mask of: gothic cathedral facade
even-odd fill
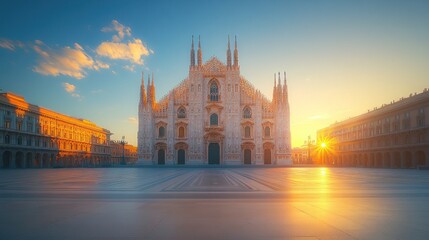
[[[285,72],[282,86],[280,74],[274,76],[274,85],[272,101],[268,99],[240,74],[237,43],[235,39],[235,47],[232,58],[229,38],[228,43],[226,65],[214,57],[203,64],[201,45],[199,40],[197,54],[195,54],[193,38],[192,40],[189,74],[187,78],[160,100],[156,102],[155,93],[154,77],[148,79],[146,88],[142,77],[139,107],[138,150],[139,164],[163,165],[204,165],[209,164],[232,165],[260,165],[264,164],[277,165],[291,165],[290,112]]]

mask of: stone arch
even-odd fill
[[[15,158],[15,167],[18,168],[23,168],[25,167],[25,163],[24,154],[22,151],[18,151],[17,153],[16,151]]]
[[[374,153],[370,153],[369,161],[367,165],[367,167],[374,167],[375,159],[375,155]]]
[[[245,106],[243,110],[243,115],[241,116],[245,119],[249,119],[252,118],[252,112],[250,107],[249,106]]]
[[[270,148],[266,148],[265,150],[264,148],[264,164],[272,164],[272,152]]]
[[[412,155],[410,151],[406,151],[404,152],[403,153],[402,166],[402,168],[411,168],[413,167],[412,160]]]
[[[42,160],[41,155],[40,153],[36,153],[35,155],[33,167],[39,168],[40,166],[41,168],[41,158]]]
[[[185,107],[181,106],[180,106],[177,111],[177,118],[186,118],[186,111]]]
[[[211,102],[215,102],[219,101],[220,97],[220,86],[219,82],[215,79],[211,79],[208,85],[209,87],[209,99]]]
[[[252,162],[252,158],[251,156],[252,154],[251,149],[246,148],[245,150],[244,148],[244,159],[243,163],[245,164],[249,164],[249,166]]]
[[[2,155],[2,168],[11,168],[12,166],[12,155],[11,151],[4,151]]]
[[[25,164],[27,168],[29,168],[33,167],[33,154],[31,152],[27,152],[26,157],[26,164]]]
[[[427,166],[427,162],[426,158],[425,153],[424,151],[418,151],[415,153],[416,165],[417,167],[426,166]]]
[[[383,167],[383,159],[382,154],[383,153],[379,152],[375,154],[375,167],[379,168]]]
[[[49,155],[48,153],[44,153],[42,156],[42,167],[49,167]]]
[[[391,164],[392,166],[391,161],[391,157],[389,152],[385,152],[384,154],[383,161],[383,167],[387,168],[391,168],[392,167]]]
[[[392,167],[395,168],[401,168],[401,156],[399,152],[394,152],[393,154],[393,158]]]

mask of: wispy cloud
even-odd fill
[[[329,117],[329,115],[325,114],[321,114],[323,115],[319,115],[309,116],[308,118],[309,120],[313,120],[328,119]]]
[[[98,55],[112,59],[128,60],[133,63],[141,65],[143,64],[142,56],[148,56],[149,52],[147,48],[140,39],[133,39],[133,41],[128,41],[128,43],[107,42],[103,42],[97,47],[96,52]]]
[[[19,41],[14,41],[9,39],[1,38],[0,41],[0,48],[2,48],[7,49],[14,52],[17,47],[22,48],[25,46],[23,42]]]
[[[129,71],[134,72],[135,70],[135,65],[125,65],[123,68]]]
[[[132,38],[131,28],[120,24],[117,20],[113,20],[110,25],[101,29],[101,31],[106,32],[116,32],[116,34],[112,37],[112,41],[104,41],[96,48],[96,52],[99,56],[106,57],[110,59],[118,60],[117,59],[130,61],[131,63],[136,64],[143,65],[143,57],[153,53],[153,50],[147,48],[147,46],[143,43],[141,39],[137,38]],[[125,38],[130,38],[130,40],[124,41]]]
[[[40,59],[38,65],[33,68],[34,71],[43,75],[50,75],[54,76],[63,75],[69,76],[77,79],[81,79],[85,77],[87,69],[94,70],[98,70],[101,68],[109,68],[109,65],[97,60],[98,61],[94,61],[92,57],[88,55],[82,47],[76,42],[73,47],[66,47],[59,49],[54,49],[50,48],[42,42],[40,40],[36,40],[36,45],[33,46],[34,51],[39,54]]]
[[[133,124],[137,124],[138,122],[137,118],[135,117],[130,117],[128,118],[128,122],[129,122]]]
[[[64,81],[63,86],[65,91],[69,93],[72,97],[80,98],[81,97],[80,94],[76,93],[75,90],[76,90],[76,86],[72,84],[65,82]]]
[[[115,32],[118,34],[113,35],[112,40],[114,42],[120,42],[125,36],[125,35],[129,37],[131,36],[131,28],[129,27],[127,27],[121,24],[116,20],[113,20],[111,24],[108,26],[102,28],[101,31],[104,32]]]

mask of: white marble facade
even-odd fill
[[[154,79],[149,76],[146,87],[142,78],[139,108],[138,154],[139,164],[170,165],[180,164],[191,165],[220,164],[229,165],[251,164],[256,165],[268,164],[277,165],[291,165],[290,114],[285,72],[282,85],[280,73],[274,75],[274,84],[272,101],[268,99],[240,74],[240,67],[238,61],[237,41],[235,39],[235,48],[232,55],[228,38],[228,44],[226,65],[214,57],[203,63],[201,46],[199,41],[196,55],[194,49],[194,42],[192,38],[189,76],[163,98],[156,102]]]

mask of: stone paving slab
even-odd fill
[[[117,169],[20,169],[0,171],[0,239],[428,239],[429,235],[429,171],[381,169],[333,168],[137,168],[121,168]]]

